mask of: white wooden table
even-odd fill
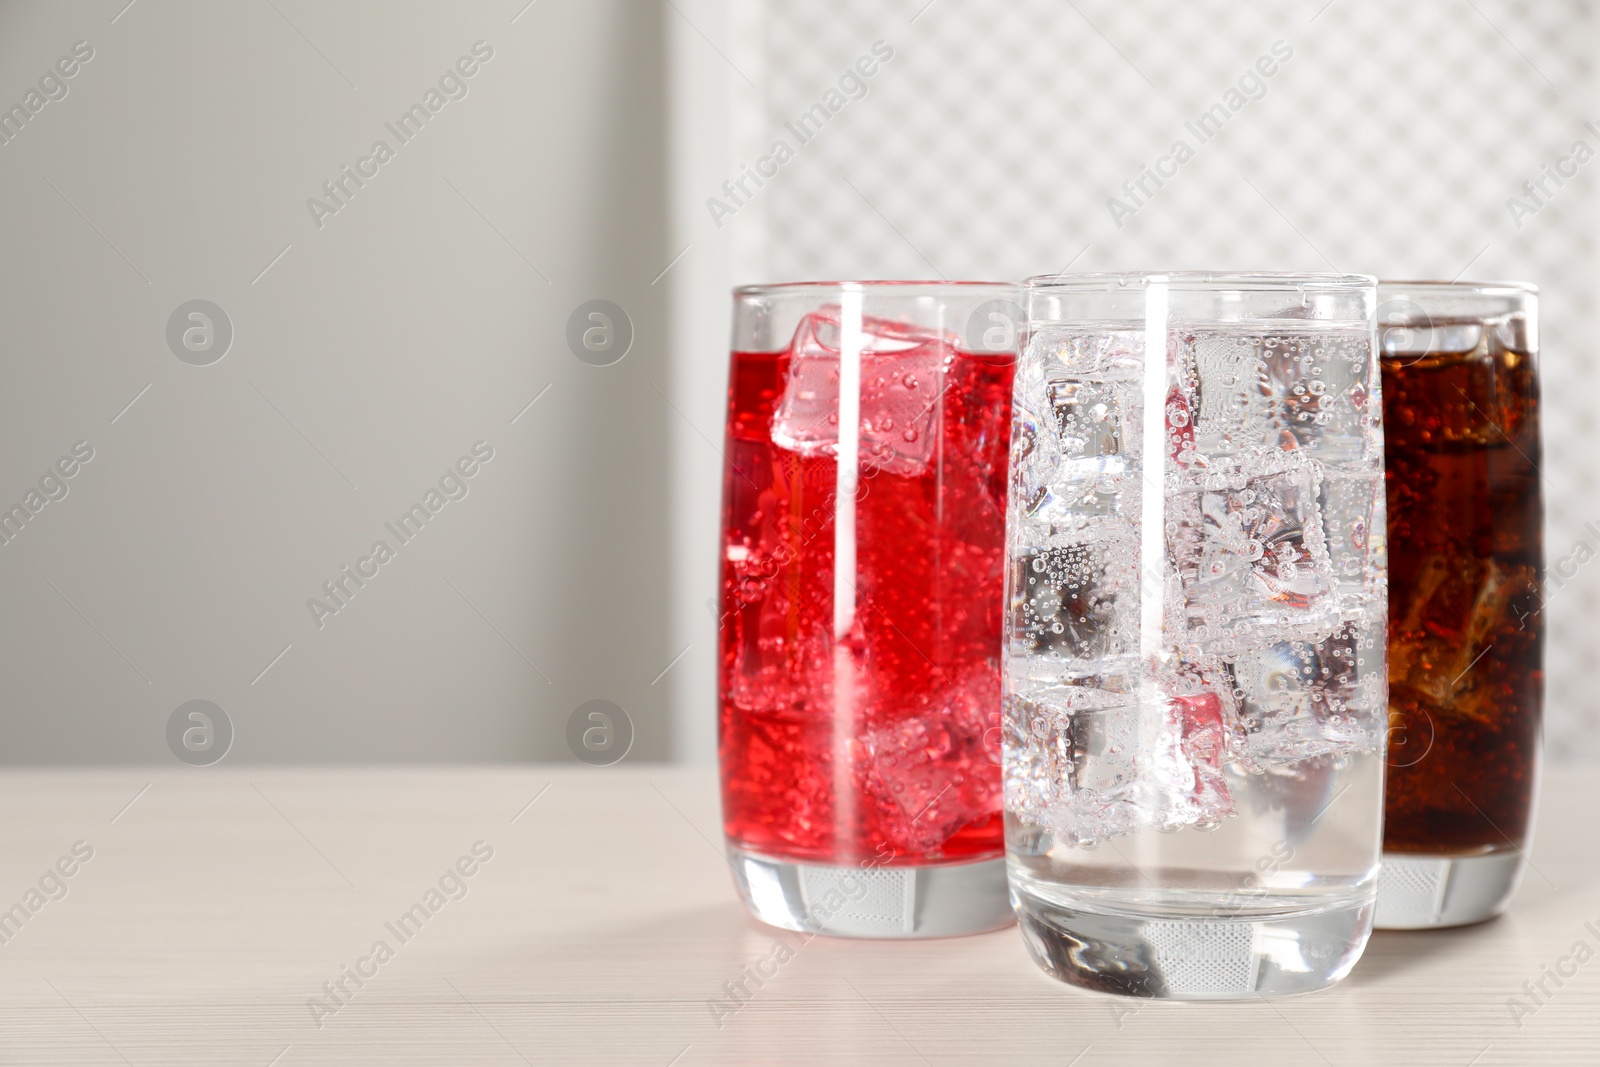
[[[659,767],[480,769],[256,769],[222,768],[5,773],[0,779],[0,910],[45,884],[26,920],[0,918],[0,1064],[252,1065],[601,1063],[685,1067],[702,1064],[1177,1064],[1495,1065],[1600,1063],[1600,960],[1560,962],[1580,941],[1600,953],[1600,861],[1592,828],[1598,793],[1584,769],[1556,769],[1547,778],[1535,865],[1509,915],[1486,925],[1447,933],[1377,934],[1351,978],[1329,992],[1283,1001],[1214,1005],[1133,1002],[1081,993],[1046,978],[1028,959],[1015,931],[918,944],[810,940],[759,926],[741,910],[720,854],[715,776],[710,770]],[[735,1012],[712,1013],[747,966],[773,957],[781,939],[795,951]],[[435,913],[391,929],[463,856],[471,877],[447,878]],[[1538,1005],[1523,990],[1556,965],[1572,973]],[[329,999],[323,985],[341,980],[348,993]]]

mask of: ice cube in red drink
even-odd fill
[[[937,442],[929,429],[936,419],[936,405],[944,361],[951,351],[950,341],[937,333],[867,316],[859,360],[860,459],[863,466],[910,477],[924,472]],[[842,329],[836,304],[803,318],[789,350],[788,377],[772,420],[772,441],[780,447],[803,456],[838,456]]]

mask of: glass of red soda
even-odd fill
[[[1021,311],[1015,285],[880,281],[753,286],[735,290],[723,506],[719,648],[719,741],[725,834],[739,892],[756,917],[777,927],[844,936],[899,938],[945,936],[992,929],[1011,922],[1005,882],[1000,760],[1000,648],[1010,400]]]

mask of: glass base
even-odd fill
[[[1102,890],[1089,900],[1053,886],[1048,899],[1014,882],[1013,902],[1028,951],[1043,970],[1061,981],[1090,990],[1132,997],[1195,1000],[1223,1000],[1306,993],[1330,986],[1346,975],[1360,956],[1370,935],[1373,913],[1371,890],[1320,902],[1314,907],[1253,908],[1251,914],[1214,918],[1217,909],[1198,904],[1186,910],[1166,906],[1157,913],[1128,894],[1122,901],[1107,901]]]
[[[1384,852],[1378,887],[1376,926],[1382,929],[1417,929],[1458,926],[1487,920],[1502,913],[1519,884],[1524,864],[1521,855],[1513,851],[1465,856],[1440,856]]]
[[[956,936],[994,930],[1010,924],[1014,919],[1007,897],[1005,861],[1000,859],[924,867],[868,867],[803,864],[755,855],[729,845],[728,852],[739,893],[752,914],[761,921],[783,929],[852,938],[910,939]]]

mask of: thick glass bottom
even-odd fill
[[[1504,910],[1522,878],[1524,862],[1520,853],[1508,851],[1464,856],[1443,856],[1384,852],[1378,886],[1376,926],[1382,929],[1417,929],[1465,925],[1490,919]]]
[[[728,852],[739,893],[752,914],[761,921],[783,929],[854,938],[911,939],[955,936],[994,930],[1010,924],[1014,920],[1007,896],[1005,861],[1000,858],[959,864],[917,867],[869,867],[804,864],[755,855],[729,845]]]
[[[1026,947],[1040,967],[1059,980],[1087,989],[1131,997],[1201,1000],[1221,1000],[1305,993],[1325,988],[1345,976],[1361,955],[1373,927],[1373,889],[1315,897],[1264,896],[1254,898],[1246,911],[1235,897],[1211,893],[1166,891],[1159,900],[1144,891],[1093,889],[1082,892],[1014,876],[1011,895]]]

